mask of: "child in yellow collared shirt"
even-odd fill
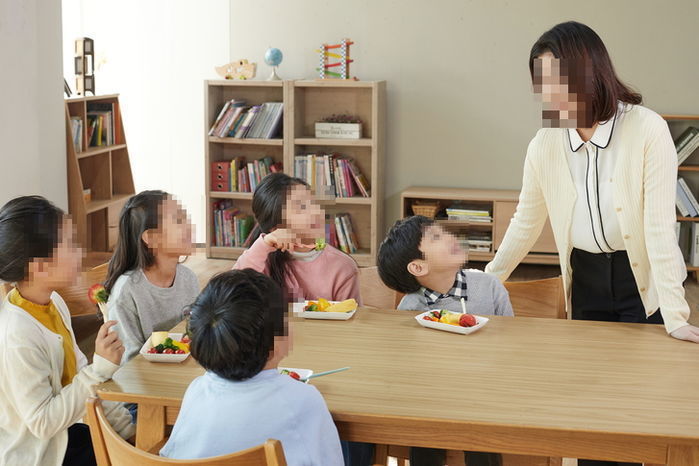
[[[0,281],[14,284],[15,288],[7,296],[0,309],[0,435],[0,466],[21,465],[44,465],[55,466],[96,464],[87,426],[79,421],[85,414],[86,400],[95,394],[95,385],[109,379],[118,368],[124,349],[117,332],[108,332],[115,322],[107,322],[99,329],[95,344],[94,362],[90,365],[78,347],[71,326],[70,311],[56,290],[71,285],[77,278],[81,268],[82,250],[75,244],[71,219],[46,199],[36,196],[28,196],[11,200],[0,209]],[[129,438],[135,430],[127,410],[119,403],[102,402],[107,418],[122,437]]]

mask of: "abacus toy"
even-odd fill
[[[319,72],[320,79],[350,79],[350,65],[353,61],[350,57],[350,46],[355,43],[348,39],[343,39],[340,44],[322,44],[316,52],[319,53],[319,67],[315,69]],[[329,63],[329,58],[335,58],[340,60],[337,62]]]

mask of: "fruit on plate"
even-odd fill
[[[280,371],[280,374],[284,375],[288,375],[293,378],[297,380],[300,380],[300,376],[297,372],[293,371],[290,371],[286,369],[284,369]]]
[[[151,338],[151,343],[154,347],[164,343],[166,339],[170,338],[169,337],[169,333],[166,331],[160,331],[158,332],[153,332]]]
[[[332,304],[326,299],[321,298],[316,301],[311,301],[304,307],[304,311],[309,312],[349,312],[357,308],[357,304],[356,300],[352,299],[345,300],[337,303]]]
[[[470,314],[461,314],[458,324],[463,327],[471,327],[476,325],[477,323],[476,317]]]
[[[147,352],[151,354],[185,354],[190,352],[188,342],[174,340],[170,338],[168,332],[153,332],[151,339],[151,344],[153,345]]]
[[[468,314],[457,313],[445,310],[434,310],[423,316],[423,320],[425,320],[447,324],[456,326],[469,327],[475,326],[477,323],[475,316]]]

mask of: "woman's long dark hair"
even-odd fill
[[[257,187],[253,195],[252,206],[253,213],[262,233],[268,233],[277,228],[284,227],[282,215],[287,199],[293,186],[308,186],[303,180],[281,173],[273,173],[266,176]],[[285,284],[288,263],[291,259],[291,255],[287,252],[276,250],[268,255],[266,264],[271,278],[284,292],[288,294]]]
[[[161,205],[171,196],[167,193],[159,190],[149,190],[140,193],[130,198],[120,213],[118,241],[113,255],[109,263],[107,276],[104,286],[109,294],[118,278],[126,272],[138,269],[145,269],[155,264],[155,257],[152,251],[141,237],[146,230],[159,228],[161,221]]]
[[[592,69],[591,95],[587,96],[586,103],[590,104],[591,111],[586,113],[591,120],[589,128],[595,123],[609,120],[616,114],[618,101],[630,104],[637,105],[642,103],[642,96],[623,83],[616,74],[607,50],[600,37],[589,26],[573,21],[569,21],[557,25],[542,35],[531,48],[529,59],[529,67],[532,80],[535,81],[534,68],[534,60],[546,52],[551,52],[556,58],[570,62],[581,59],[589,63]],[[575,82],[580,76],[568,76]],[[582,69],[574,71],[584,72]]]

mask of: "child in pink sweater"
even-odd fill
[[[252,210],[263,234],[253,244],[236,262],[234,269],[251,268],[268,275],[284,289],[290,299],[295,301],[314,300],[321,298],[338,301],[353,298],[360,302],[358,275],[358,267],[351,257],[329,245],[322,248],[316,247],[316,240],[325,237],[325,217],[323,209],[316,203],[306,184],[301,180],[282,173],[274,173],[265,177],[255,190],[252,203]]]

